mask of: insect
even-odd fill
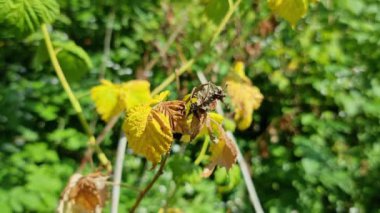
[[[216,104],[216,100],[219,100],[223,102],[223,100],[226,95],[225,95],[223,90],[220,86],[216,86],[216,85],[210,82],[203,84],[193,89],[190,98],[190,101],[193,97],[197,100],[193,103],[191,103],[190,108],[190,112],[196,114],[204,113],[211,110],[215,109]]]
[[[207,115],[207,112],[215,109],[217,100],[223,101],[225,95],[223,90],[220,86],[216,86],[214,83],[208,82],[197,87],[193,89],[189,99],[190,103],[189,115],[193,113],[193,117],[190,126],[190,138],[191,140],[196,137],[196,136],[200,131],[206,123],[207,128],[211,130],[210,121]],[[192,101],[195,99],[194,103]]]

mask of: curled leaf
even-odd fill
[[[241,130],[247,129],[250,125],[252,121],[252,114],[254,110],[258,109],[261,104],[263,97],[258,88],[250,85],[237,83],[233,81],[227,81],[228,86],[227,91],[231,98],[233,107],[235,112],[234,118],[238,125],[238,128]]]
[[[192,140],[199,134],[201,130],[204,126],[205,122],[207,118],[207,113],[203,113],[199,114],[193,114],[191,118],[190,131],[190,140]]]
[[[237,150],[235,146],[223,130],[220,135],[218,139],[218,143],[211,143],[210,148],[211,154],[212,152],[211,158],[211,162],[204,170],[202,174],[202,177],[209,177],[212,173],[217,165],[224,167],[228,170],[229,170],[236,161],[237,155]]]
[[[222,130],[222,122],[224,121],[224,117],[221,115],[214,112],[209,112],[207,116],[208,116],[206,120],[204,122],[205,125],[203,125],[200,131],[197,136],[202,137],[208,134],[211,138],[213,142],[217,142],[213,140],[218,138],[217,137]]]
[[[105,204],[108,194],[108,189],[106,185],[106,180],[109,178],[99,173],[93,173],[86,176],[76,173],[70,179],[68,184],[64,190],[61,197],[59,205],[57,209],[58,213],[93,212],[100,213]]]
[[[186,104],[184,101],[180,101],[176,100],[178,101],[170,101],[162,102],[154,107],[155,110],[162,113],[169,118],[170,125],[173,133],[188,134],[189,132],[189,128],[187,123],[186,108]]]
[[[129,147],[136,153],[142,155],[154,164],[157,164],[161,160],[161,156],[169,151],[173,138],[170,126],[169,118],[168,118],[162,113],[158,111],[153,109],[148,105],[141,105],[132,108],[127,111],[126,117],[123,125],[123,129],[128,139],[129,143]]]
[[[149,103],[153,100],[150,95],[150,86],[149,82],[141,80],[134,80],[121,84],[113,84],[112,82],[105,80],[101,80],[101,85],[96,86],[91,89],[91,97],[95,103],[97,112],[101,115],[101,117],[104,121],[108,121],[112,117],[119,114],[127,108],[130,108],[139,104],[145,103]]]
[[[259,108],[263,99],[263,96],[258,88],[252,85],[250,80],[245,76],[244,71],[242,66],[235,66],[233,72],[228,76],[226,81],[227,87],[227,92],[231,99],[232,105],[234,109],[234,119],[237,123],[238,129],[243,130],[247,129],[250,125],[252,121],[252,115],[253,111]]]
[[[308,7],[308,0],[268,0],[269,6],[273,12],[274,13],[280,16],[285,19],[294,27],[299,19],[300,19],[306,14]]]

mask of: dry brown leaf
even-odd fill
[[[76,173],[70,179],[68,184],[64,190],[61,197],[59,205],[57,209],[57,213],[100,213],[105,204],[108,194],[108,190],[106,185],[106,181],[109,176],[105,176],[100,173],[92,173],[86,176]]]
[[[219,138],[218,143],[213,143],[210,145],[210,149],[212,154],[211,158],[211,162],[204,170],[202,174],[202,177],[209,177],[212,173],[217,165],[220,166],[225,167],[228,171],[236,161],[237,157],[237,150],[235,146],[223,130],[223,132]]]
[[[170,125],[173,133],[188,134],[189,134],[189,127],[187,123],[186,112],[186,103],[187,102],[175,100],[177,101],[170,101],[162,102],[155,106],[154,109],[162,113],[167,117],[169,118]]]
[[[190,129],[190,140],[193,140],[199,133],[203,127],[207,118],[207,113],[203,113],[197,114],[199,113],[194,113],[191,120]]]

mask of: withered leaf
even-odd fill
[[[61,197],[59,205],[57,209],[57,213],[100,213],[106,202],[108,194],[108,189],[106,185],[106,181],[109,176],[105,176],[100,173],[92,173],[86,176],[76,173],[70,179],[68,184],[64,190]]]
[[[203,177],[209,177],[215,169],[216,165],[224,167],[228,170],[229,170],[236,161],[237,157],[237,149],[225,132],[223,131],[219,138],[218,143],[213,143],[210,145],[210,149],[212,154],[211,158],[211,162],[204,170],[202,174]]]
[[[191,120],[190,129],[190,140],[193,140],[199,133],[203,127],[207,118],[207,113],[194,113]]]
[[[162,102],[155,106],[154,109],[159,112],[163,113],[165,116],[169,118],[170,125],[173,133],[188,134],[189,134],[189,127],[187,123],[186,108],[186,102],[177,100],[175,101],[170,101]]]

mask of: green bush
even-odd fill
[[[149,79],[153,89],[186,60],[196,57],[190,71],[179,77],[180,89],[174,83],[169,86],[171,98],[181,98],[199,84],[195,71],[202,70],[211,81],[221,84],[237,59],[246,63],[246,74],[265,97],[258,111],[254,112],[252,125],[247,130],[235,132],[240,149],[250,166],[254,183],[265,211],[272,212],[347,212],[353,207],[362,212],[379,212],[380,206],[378,192],[380,188],[380,76],[379,71],[380,6],[376,0],[340,0],[332,1],[324,0],[310,5],[307,15],[293,28],[279,17],[273,17],[266,1],[243,1],[213,45],[209,42],[228,9],[228,3],[210,0],[194,1],[105,1],[75,0],[53,1],[0,0],[0,160],[0,207],[3,212],[45,212],[54,209],[70,176],[78,169],[87,146],[87,137],[50,63],[40,28],[41,23],[52,23],[51,36],[64,72],[81,104],[94,132],[98,135],[106,124],[99,120],[89,94],[90,88],[96,85],[101,76],[114,82],[122,82],[134,79]],[[200,141],[195,143],[174,145],[172,155],[163,175],[141,203],[140,209],[155,213],[164,206],[181,209],[185,212],[253,212],[238,166],[227,172],[223,168],[217,170],[210,179],[200,179],[200,173],[206,161],[199,166],[194,164],[202,145]],[[155,174],[144,159],[127,152],[123,170],[123,184],[141,189]],[[113,163],[121,126],[120,120],[100,146]],[[124,212],[132,206],[138,193],[134,189],[122,188],[119,212]],[[111,31],[109,60],[103,61],[105,35]],[[162,52],[170,37],[178,33],[166,53]],[[151,70],[143,71],[155,59],[157,63]],[[88,165],[84,171],[90,172],[92,168]]]

